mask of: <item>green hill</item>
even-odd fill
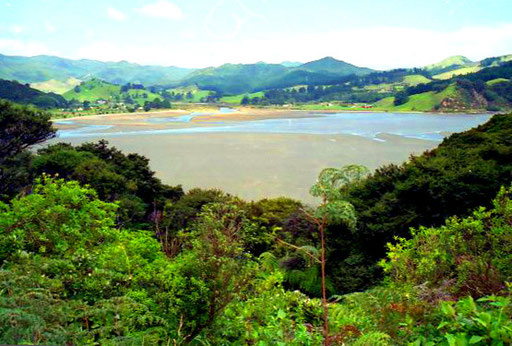
[[[382,109],[400,111],[406,111],[429,112],[435,110],[440,110],[443,102],[447,100],[460,100],[460,95],[455,85],[454,84],[439,92],[435,92],[431,91],[410,96],[409,100],[407,103],[397,106],[394,105],[395,96],[383,99],[375,104],[377,109],[382,108]]]
[[[339,75],[351,75],[349,74],[362,75],[367,74],[373,72],[373,70],[366,68],[360,67],[335,59],[331,57],[326,57],[321,59],[307,63],[297,67],[297,69],[305,71],[321,73],[329,73]]]
[[[44,82],[54,80],[64,82],[71,78],[76,78],[82,80],[93,78],[98,78],[111,83],[122,84],[130,82],[135,82],[150,85],[166,83],[179,80],[183,78],[194,70],[176,67],[152,66],[144,66],[124,61],[120,62],[103,62],[92,60],[74,60],[51,56],[38,56],[32,57],[10,56],[0,54],[0,78],[12,80],[17,80],[23,83],[31,83]]]
[[[200,70],[194,72],[181,83],[183,86],[190,85],[196,85],[201,89],[213,90],[231,94],[238,94],[255,90],[270,80],[277,76],[281,76],[287,73],[289,69],[284,66],[277,64],[272,64],[258,63],[256,64],[226,64],[216,68],[213,67]]]
[[[463,56],[452,56],[441,61],[424,67],[425,70],[430,71],[434,74],[445,72],[449,70],[453,70],[463,66],[465,66],[473,63],[471,60]]]
[[[123,91],[121,86],[113,84],[97,79],[93,79],[89,81],[84,82],[63,94],[64,98],[69,101],[74,100],[81,102],[85,101],[94,102],[100,100],[124,102],[127,98],[137,104],[142,105],[147,101],[152,101],[156,98],[163,99],[160,95],[153,93],[146,89],[140,88],[133,88]]]
[[[89,80],[91,81],[84,82],[63,94],[64,98],[68,100],[76,100],[81,102],[86,101],[95,101],[99,99],[103,99],[108,100],[115,96],[119,95],[121,92],[121,87],[107,82],[96,79]]]
[[[478,65],[473,65],[475,66],[470,66],[462,67],[452,70],[434,75],[433,77],[434,79],[445,80],[449,79],[455,76],[460,76],[481,71],[482,67]]]
[[[432,73],[434,79],[446,80],[456,76],[464,75],[477,72],[487,67],[498,67],[503,64],[512,60],[512,55],[505,55],[503,56],[487,58],[478,62],[474,62],[462,56],[457,56],[448,58],[438,63],[426,66],[424,69]]]
[[[287,67],[281,64],[268,64],[264,63],[250,64],[226,64],[216,68],[212,67],[196,71],[191,74],[181,82],[181,85],[196,85],[202,89],[218,91],[222,93],[235,95],[260,91],[267,89],[289,87],[302,84],[331,84],[338,78],[342,76],[355,75],[364,75],[372,72],[372,70],[359,67],[329,57],[304,64],[297,67]]]
[[[212,92],[207,90],[203,90],[199,89],[196,85],[194,85],[183,87],[178,87],[165,90],[172,95],[181,95],[181,102],[185,102],[194,103],[204,102],[204,99],[208,97]],[[190,95],[192,97],[186,97]]]
[[[434,110],[447,111],[458,111],[487,110],[491,111],[508,110],[512,108],[512,61],[495,67],[484,68],[476,72],[460,76],[454,76],[448,80],[435,80],[427,84],[420,84],[406,88],[403,92],[408,96],[404,99],[404,94],[400,95],[405,102],[399,105],[395,105],[395,97],[387,97],[375,103],[377,109],[404,111],[430,111]]]
[[[42,82],[31,83],[31,87],[39,90],[45,92],[53,92],[59,94],[63,94],[81,83],[80,80],[73,77],[69,77],[66,81],[60,81],[54,79]]]
[[[408,76],[404,76],[403,81],[404,84],[415,86],[422,83],[429,83],[431,80],[426,77],[422,75],[406,75]]]
[[[4,99],[21,104],[31,104],[41,108],[61,108],[66,107],[67,103],[65,99],[60,95],[52,93],[47,93],[34,89],[27,85],[19,83],[15,81],[1,80],[0,78],[0,99]]]

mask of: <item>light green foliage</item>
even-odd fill
[[[292,292],[284,290],[281,284],[283,280],[283,273],[278,269],[276,259],[269,253],[265,253],[260,258],[260,271],[253,281],[250,295],[242,295],[229,304],[211,328],[211,344],[244,344],[267,345],[321,345],[322,339],[320,331],[317,327],[321,319],[321,302],[317,299],[311,299],[297,291]]]
[[[393,344],[390,337],[387,334],[379,332],[372,332],[374,333],[365,334],[358,338],[353,344],[353,346],[386,346],[391,345]]]
[[[458,55],[460,56],[455,56],[449,57],[437,63],[432,64],[424,67],[426,70],[433,71],[433,72],[448,69],[454,69],[460,66],[464,66],[473,62],[466,57]]]
[[[68,91],[77,85],[78,85],[82,82],[78,79],[73,77],[71,77],[64,81],[58,80],[53,79],[35,83],[31,83],[31,87],[40,90],[44,92],[53,92],[58,94],[62,94]]]
[[[487,85],[492,86],[501,83],[505,83],[510,81],[509,79],[503,78],[497,78],[486,82]]]
[[[246,97],[250,100],[251,100],[257,97],[261,98],[265,96],[264,92],[257,92],[253,93],[249,93],[222,97],[220,100],[222,102],[234,104],[240,104],[242,100],[245,96]]]
[[[188,313],[193,319],[193,326],[186,338],[189,342],[212,325],[218,315],[224,310],[227,305],[247,288],[257,269],[256,263],[251,260],[251,256],[244,251],[244,241],[247,235],[252,233],[254,227],[245,216],[245,212],[235,204],[213,203],[204,206],[199,217],[192,227],[192,232],[186,235],[190,250],[183,253],[175,260],[181,264],[181,270],[185,276],[203,284],[204,288],[199,297],[203,303],[195,313]]]
[[[78,251],[93,247],[106,242],[113,237],[111,229],[114,225],[116,205],[102,202],[96,199],[96,192],[89,188],[81,187],[75,182],[66,183],[62,180],[53,181],[48,178],[37,179],[32,194],[20,199],[15,199],[10,206],[3,205],[3,214],[0,220],[0,228],[2,235],[0,239],[0,262],[27,252],[41,254],[46,256],[57,255],[73,255]]]
[[[428,328],[424,334],[420,332],[414,344],[415,345],[447,345],[451,346],[466,345],[508,345],[512,343],[512,309],[509,297],[502,297],[491,296],[479,299],[475,302],[472,297],[467,297],[456,302],[446,301],[441,304],[438,310],[439,321],[435,328]]]
[[[370,172],[364,166],[350,165],[340,169],[332,168],[324,169],[319,175],[317,182],[312,187],[310,192],[313,196],[323,198],[323,204],[316,209],[316,218],[327,218],[327,222],[334,223],[346,222],[351,227],[355,227],[355,210],[351,204],[343,200],[342,187],[349,184],[357,182]]]
[[[212,91],[207,90],[203,90],[199,88],[195,85],[188,86],[178,87],[174,88],[165,90],[172,94],[177,95],[181,94],[182,98],[178,101],[180,102],[195,103],[204,102],[204,98],[205,99],[212,94]],[[187,95],[191,95],[193,97],[188,99]]]
[[[382,337],[384,342],[392,343],[398,340],[400,344],[405,343],[409,340],[414,340],[415,326],[423,323],[428,324],[430,320],[429,314],[432,309],[428,304],[418,299],[415,290],[408,286],[392,287],[379,287],[364,292],[345,295],[339,298],[339,303],[330,306],[330,316],[331,330],[337,335],[339,340],[348,344],[368,342],[374,338]]]
[[[452,218],[447,221],[446,225],[438,228],[429,228],[421,227],[417,230],[412,230],[412,239],[399,238],[397,244],[389,246],[388,260],[381,263],[385,271],[391,275],[396,282],[403,282],[417,285],[424,284],[431,288],[442,288],[442,294],[452,294],[456,296],[467,294],[477,297],[500,292],[505,282],[512,280],[512,210],[512,202],[510,198],[512,189],[506,190],[503,187],[494,202],[494,209],[488,210],[481,208],[474,212],[473,216],[464,219]]]
[[[447,98],[458,98],[459,94],[455,84],[449,86],[441,92],[433,92],[431,91],[409,96],[408,101],[403,104],[395,106],[393,103],[395,99],[395,97],[385,98],[375,103],[376,109],[381,109],[397,111],[409,111],[428,112],[433,110],[437,106],[439,106],[442,101]]]
[[[459,68],[433,76],[434,79],[443,80],[447,80],[456,76],[460,76],[480,71],[483,68],[479,66],[470,66],[466,67],[463,67]]]
[[[37,181],[32,194],[13,200],[10,205],[1,204],[0,232],[2,264],[0,271],[0,318],[1,324],[0,343],[14,344],[25,343],[64,344],[140,344],[144,338],[151,344],[161,342],[170,338],[179,339],[179,317],[195,306],[198,296],[185,294],[185,290],[201,292],[202,283],[181,277],[179,263],[171,263],[160,250],[160,246],[148,232],[121,231],[114,228],[116,204],[102,202],[96,198],[95,190],[80,186],[74,182],[44,178]]]
[[[422,83],[429,83],[431,80],[422,75],[408,75],[404,77],[403,81],[405,84],[415,86]]]
[[[110,100],[114,96],[120,94],[121,87],[118,85],[108,83],[101,80],[95,79],[86,82],[82,82],[80,85],[64,93],[63,96],[66,100],[72,100],[74,99],[81,102],[86,101],[95,101],[101,99]]]

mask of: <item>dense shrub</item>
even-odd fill
[[[378,169],[368,178],[357,184],[350,185],[345,191],[347,200],[353,204],[356,209],[358,218],[357,231],[347,238],[347,232],[337,226],[332,226],[329,243],[331,243],[331,268],[341,268],[330,274],[336,276],[338,290],[344,290],[344,282],[359,282],[361,286],[349,286],[353,289],[365,289],[379,281],[380,274],[375,265],[385,254],[385,244],[397,237],[410,237],[409,228],[422,225],[426,227],[443,225],[445,219],[455,215],[463,217],[468,215],[479,206],[489,207],[501,186],[509,184],[512,179],[512,114],[508,115],[496,115],[487,123],[476,128],[459,134],[455,134],[444,140],[440,146],[419,156],[411,157],[410,161],[400,166],[391,165]],[[351,266],[357,266],[361,270],[351,271]]]

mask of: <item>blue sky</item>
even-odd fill
[[[431,0],[427,1],[405,0],[208,0],[100,0],[0,0],[0,54],[27,55],[48,54],[71,58],[88,58],[109,61],[125,60],[144,64],[173,65],[187,67],[203,67],[228,63],[279,62],[287,60],[305,62],[329,55],[358,65],[381,69],[420,66],[437,61],[448,56],[461,54],[475,60],[497,55],[512,54],[512,0]]]

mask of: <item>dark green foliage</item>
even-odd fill
[[[100,198],[109,201],[120,201],[120,223],[140,222],[156,210],[161,210],[167,201],[176,201],[184,194],[180,186],[172,187],[162,184],[158,178],[154,177],[154,172],[149,169],[149,160],[138,154],[125,154],[113,147],[108,147],[108,142],[103,141],[96,143],[87,143],[77,147],[62,143],[52,145],[40,150],[34,160],[33,166],[36,174],[46,173],[53,175],[57,174],[61,177],[76,180],[83,184],[88,184],[97,190]]]
[[[402,92],[398,92],[395,96],[394,103],[395,106],[398,106],[407,103],[409,100],[409,95],[404,91],[400,91]]]
[[[378,277],[378,272],[373,265],[385,254],[385,244],[393,240],[395,236],[408,237],[410,227],[441,225],[445,219],[454,215],[463,216],[470,214],[479,205],[489,206],[492,199],[503,185],[509,183],[512,178],[512,115],[496,115],[487,123],[475,129],[459,134],[455,134],[445,140],[438,148],[413,158],[401,166],[391,165],[379,169],[367,179],[346,189],[347,198],[356,208],[358,219],[357,231],[348,242],[335,239],[331,241],[340,243],[340,248],[335,247],[331,248],[333,259],[343,271],[350,275],[343,277],[336,271],[331,274],[336,276],[338,290],[344,290],[344,280],[352,281],[356,278],[364,285],[360,288],[369,287]],[[338,238],[337,232],[346,232],[335,227],[331,232],[332,236]],[[360,269],[353,271],[349,269],[355,267]],[[370,279],[373,275],[377,275],[374,279]]]
[[[30,146],[40,143],[55,136],[56,131],[49,120],[50,114],[25,107],[16,106],[9,102],[0,100],[0,160],[14,156]]]
[[[412,239],[399,238],[396,245],[389,244],[388,260],[382,262],[385,272],[389,274],[395,283],[404,283],[414,285],[423,285],[425,290],[432,290],[433,299],[444,299],[469,295],[477,298],[487,295],[502,293],[505,288],[505,283],[512,281],[512,189],[506,190],[503,187],[497,197],[493,202],[494,209],[488,211],[483,207],[474,212],[473,216],[463,219],[453,218],[448,220],[444,226],[437,228],[428,228],[422,227],[411,231]]]
[[[21,104],[31,104],[41,108],[49,109],[50,108],[62,108],[67,106],[67,101],[60,95],[52,93],[46,93],[32,88],[27,85],[21,84],[16,81],[0,80],[0,99],[4,99]]]
[[[55,136],[56,131],[49,120],[51,115],[45,112],[15,105],[10,102],[0,100],[0,200],[10,199],[20,192],[22,188],[30,184],[32,178],[30,168],[32,156],[27,148],[40,143]]]

